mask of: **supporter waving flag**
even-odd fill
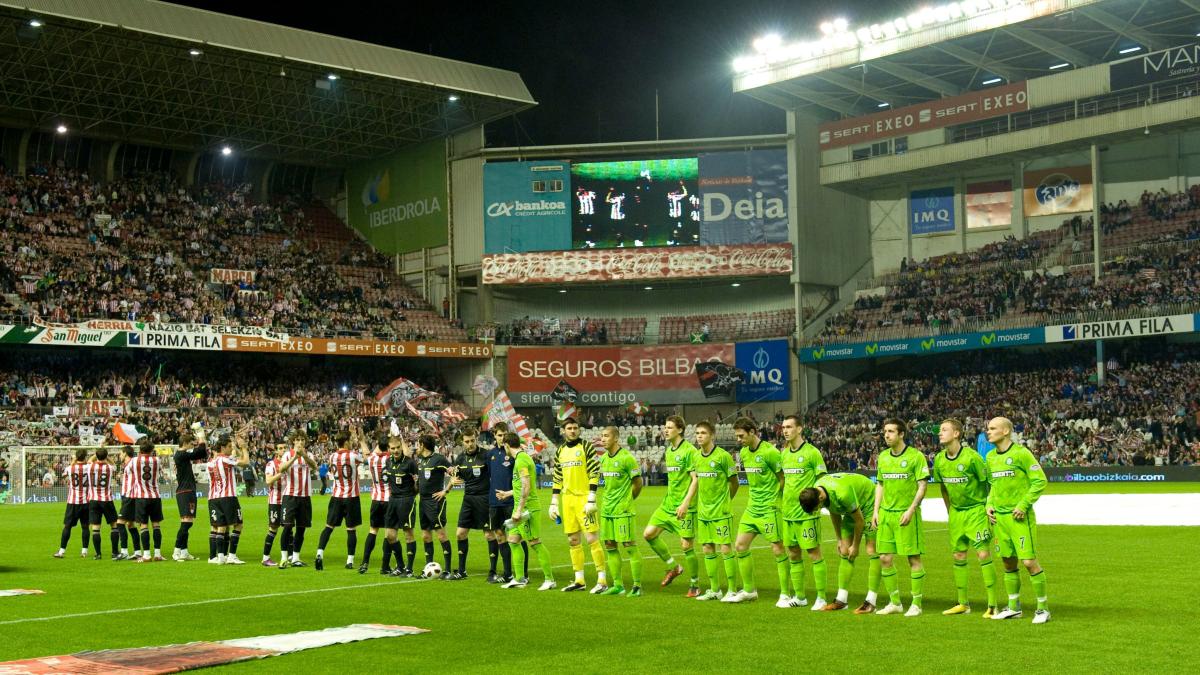
[[[428,396],[432,396],[433,392],[427,390],[404,377],[398,377],[378,393],[375,397],[377,401],[386,405],[392,413],[404,411],[408,402],[415,401]]]

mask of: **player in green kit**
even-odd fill
[[[866,514],[874,511],[875,484],[866,476],[855,473],[836,473],[825,475],[818,479],[815,486],[800,491],[799,502],[806,513],[819,516],[821,506],[829,511],[832,527],[838,534],[838,552],[841,559],[838,574],[838,590],[835,600],[824,606],[823,611],[846,610],[849,597],[848,589],[861,542],[865,539],[867,552],[870,559],[866,600],[854,613],[869,614],[875,611],[876,593],[880,579],[880,571],[874,530]]]
[[[926,492],[929,475],[927,460],[921,452],[906,443],[906,423],[894,418],[884,419],[883,435],[887,450],[880,453],[877,459],[877,476],[874,513],[871,524],[877,529],[876,548],[880,555],[882,580],[889,595],[889,604],[876,612],[881,615],[903,613],[910,618],[922,614],[923,582],[925,574],[921,557],[924,548],[920,505]],[[910,567],[912,603],[907,613],[903,611],[894,563],[895,554],[907,556]]]
[[[636,514],[634,504],[642,488],[641,472],[637,461],[628,450],[619,447],[617,427],[609,426],[604,429],[601,439],[606,451],[601,460],[601,475],[604,481],[603,501],[600,510],[600,536],[606,549],[606,561],[612,585],[600,595],[624,595],[621,555],[618,544],[627,551],[632,580],[632,586],[628,593],[628,597],[638,597],[642,595],[641,584],[642,559],[634,538],[634,522]]]
[[[556,588],[548,549],[540,540],[540,500],[538,496],[536,480],[536,467],[531,457],[522,450],[521,439],[516,433],[505,433],[503,443],[507,455],[513,459],[512,491],[496,490],[497,499],[503,501],[513,497],[514,507],[511,519],[504,523],[512,554],[514,577],[501,588],[525,588],[529,579],[516,577],[525,567],[523,548],[519,545],[522,541],[527,542],[530,549],[537,557],[545,579],[538,591],[546,591]]]
[[[990,490],[986,504],[987,515],[994,528],[994,550],[1002,558],[1005,568],[1004,582],[1008,595],[1008,606],[994,614],[991,619],[1021,618],[1018,559],[1028,572],[1037,598],[1037,609],[1033,620],[1033,624],[1045,624],[1050,618],[1046,590],[1046,575],[1036,557],[1036,524],[1033,506],[1047,485],[1046,475],[1033,455],[1026,447],[1012,440],[1013,424],[1008,418],[996,417],[988,423],[987,432],[988,440],[996,446],[986,459],[990,475]]]
[[[717,600],[722,598],[718,577],[717,546],[720,546],[728,588],[732,592],[736,587],[737,562],[732,549],[733,533],[731,502],[739,487],[736,465],[731,455],[723,448],[714,447],[715,429],[711,422],[703,421],[696,425],[695,432],[697,442],[700,446],[697,460],[698,492],[698,539],[704,553],[706,573],[709,579],[709,590],[695,599],[702,601]]]
[[[777,607],[806,607],[805,586],[804,553],[808,555],[812,566],[816,596],[812,610],[819,611],[826,605],[826,567],[820,547],[820,516],[806,513],[800,505],[799,495],[802,490],[814,486],[818,478],[828,472],[820,450],[804,439],[803,427],[797,415],[787,415],[782,422],[781,431],[785,443],[781,451],[781,463],[784,480],[782,510],[784,531],[783,536],[788,552],[792,594],[789,599],[780,598]],[[786,587],[780,591],[786,595]]]
[[[743,470],[746,474],[749,488],[749,500],[739,522],[736,543],[737,558],[742,584],[742,591],[728,593],[720,602],[737,603],[757,600],[758,596],[755,581],[753,560],[750,548],[756,536],[761,535],[771,543],[777,567],[782,599],[785,595],[790,573],[788,560],[782,541],[780,509],[779,502],[783,480],[780,451],[771,444],[761,439],[754,421],[742,416],[734,422],[735,437],[741,446],[740,454]]]
[[[934,459],[932,476],[939,486],[948,514],[950,542],[953,558],[955,583],[958,596],[956,605],[944,611],[944,615],[970,614],[970,605],[967,592],[968,582],[967,556],[970,549],[976,550],[987,592],[988,606],[983,618],[990,618],[996,611],[996,578],[990,551],[992,537],[985,506],[988,489],[988,473],[986,463],[976,451],[962,443],[962,425],[957,419],[947,419],[941,423],[939,433],[941,449]]]
[[[695,468],[695,457],[697,452],[694,446],[683,438],[685,423],[682,417],[676,415],[667,418],[662,429],[667,446],[664,458],[664,465],[668,481],[666,494],[645,528],[644,537],[656,555],[668,565],[668,570],[661,584],[664,588],[685,571],[677,564],[660,537],[663,530],[678,534],[691,582],[685,597],[695,597],[699,595],[698,581],[699,565],[693,547],[695,528],[697,478]]]

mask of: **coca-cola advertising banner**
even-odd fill
[[[789,275],[793,269],[792,245],[788,244],[768,244],[764,245],[731,245],[678,248],[634,248],[575,250],[512,254],[483,255],[482,276],[484,284],[570,283],[684,279],[696,278]]]
[[[696,363],[719,362],[732,366],[735,361],[735,345],[727,343],[708,343],[699,345],[563,347],[510,347],[507,360],[507,391],[515,407],[547,407],[554,404],[552,393],[560,381],[565,381],[579,392],[576,404],[582,406],[608,406],[625,405],[635,401],[648,404],[669,404],[732,401],[732,396],[721,399],[705,398],[696,370]]]
[[[818,127],[820,149],[825,150],[871,142],[881,139],[907,135],[913,133],[971,122],[1028,110],[1026,82],[1015,83],[864,116],[826,123]]]

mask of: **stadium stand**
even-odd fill
[[[1149,340],[1124,344],[1108,361],[1109,378],[1101,387],[1096,380],[1094,351],[1089,346],[1038,353],[982,352],[931,359],[915,359],[902,362],[836,391],[808,410],[809,436],[823,451],[829,465],[841,469],[873,468],[872,457],[880,448],[880,425],[883,417],[896,416],[911,423],[938,423],[947,416],[966,420],[967,439],[974,439],[989,416],[1004,414],[1012,419],[1025,443],[1046,466],[1075,466],[1193,464],[1200,462],[1200,398],[1192,385],[1200,374],[1200,348]],[[930,453],[937,450],[933,434],[912,434],[909,442]]]
[[[1200,239],[1200,186],[1181,193],[1144,193],[1136,206],[1123,202],[1104,206],[1101,227],[1104,238],[1102,279],[1097,283],[1092,279],[1091,218],[1072,217],[1053,231],[1036,233],[1025,240],[1007,239],[972,252],[939,256],[903,269],[899,272],[862,283],[862,288],[872,290],[859,296],[852,305],[828,319],[816,339],[823,342],[864,340],[1029,325],[1027,321],[1068,320],[1087,313],[1193,305],[1200,300],[1200,287],[1194,269],[1198,258],[1194,243]]]
[[[36,317],[57,322],[112,318],[269,326],[298,335],[372,335],[380,338],[466,340],[466,332],[441,316],[390,270],[387,259],[375,253],[324,207],[285,198],[266,205],[251,202],[247,185],[207,185],[190,192],[166,174],[145,174],[101,186],[79,171],[41,169],[23,177],[0,173],[0,200],[7,204],[0,234],[0,288],[8,314],[29,322]],[[254,281],[211,285],[208,272],[215,268],[254,271]]]

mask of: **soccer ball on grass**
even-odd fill
[[[441,565],[436,562],[429,562],[424,568],[422,574],[422,578],[429,579],[433,579],[439,577],[443,572]]]

